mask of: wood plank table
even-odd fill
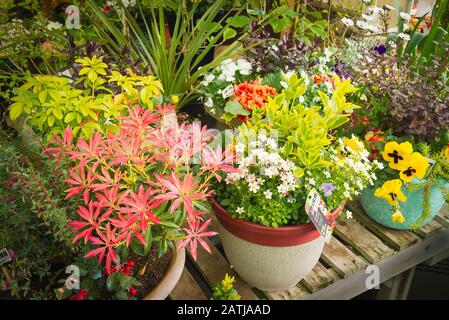
[[[241,280],[226,259],[218,235],[206,241],[211,245],[212,255],[200,249],[195,262],[189,254],[186,260],[186,267],[180,280],[171,294],[170,299],[200,300],[209,298],[216,283],[222,280],[226,273],[235,276],[236,282],[234,286],[244,300],[262,299],[350,299],[368,290],[367,283],[373,267],[366,268],[371,265],[377,266],[381,285],[377,296],[381,299],[406,299],[416,265],[423,263],[434,264],[449,257],[449,208],[446,204],[433,221],[413,232],[392,230],[376,223],[365,214],[358,201],[354,201],[347,206],[353,213],[354,219],[338,221],[330,242],[325,247],[319,261],[312,271],[293,288],[280,292],[264,292],[251,287]]]

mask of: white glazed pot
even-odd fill
[[[311,271],[318,261],[326,241],[312,223],[300,225],[271,228],[234,218],[213,199],[212,205],[219,224],[219,232],[225,253],[230,263],[242,279],[252,286],[264,291],[280,291],[288,289],[294,286]],[[336,210],[342,210],[341,206]]]

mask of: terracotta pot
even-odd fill
[[[326,241],[312,223],[274,228],[268,227],[234,218],[212,198],[212,206],[219,223],[219,232],[225,253],[230,263],[243,280],[252,286],[264,291],[279,291],[288,289],[294,286],[306,275],[311,271],[318,261]],[[335,210],[341,211],[343,206]]]
[[[184,268],[185,260],[185,248],[179,251],[175,250],[170,264],[164,276],[157,286],[149,293],[142,300],[165,300],[177,284],[180,278]],[[178,247],[179,243],[175,243],[175,247]]]

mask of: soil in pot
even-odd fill
[[[169,251],[164,255],[159,258],[158,255],[158,247],[153,244],[148,256],[140,256],[136,255],[131,258],[135,263],[135,275],[136,279],[143,285],[136,288],[139,292],[137,296],[138,299],[142,299],[157,286],[162,279],[166,273],[169,267],[173,257],[173,251]],[[146,263],[145,271],[142,276],[137,272],[142,269],[145,265]]]

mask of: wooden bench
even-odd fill
[[[449,208],[446,204],[433,221],[413,232],[409,231],[398,231],[383,227],[372,220],[364,213],[359,202],[352,202],[347,206],[353,213],[354,219],[346,220],[341,219],[336,226],[331,241],[325,247],[319,261],[312,271],[293,288],[279,292],[264,292],[250,287],[240,279],[224,255],[218,236],[208,239],[213,254],[209,254],[203,250],[198,250],[198,257],[195,262],[189,254],[183,274],[177,286],[170,295],[170,299],[200,300],[210,298],[212,289],[227,273],[236,277],[235,288],[244,299],[350,299],[368,290],[366,283],[368,277],[367,266],[374,265],[378,266],[381,286],[377,297],[383,299],[406,299],[415,268],[420,263],[434,264],[449,256]]]

